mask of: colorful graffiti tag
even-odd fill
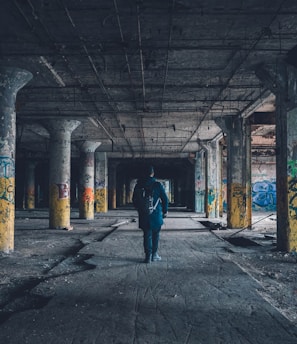
[[[297,176],[297,161],[295,160],[289,160],[288,163],[288,173],[291,177],[296,178]]]
[[[275,182],[264,180],[265,181],[261,181],[255,182],[252,186],[252,206],[253,210],[271,210],[275,211],[276,209],[276,182]]]

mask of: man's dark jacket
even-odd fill
[[[142,179],[138,180],[134,190],[133,197],[133,201],[134,207],[138,210],[139,218],[139,228],[144,229],[160,229],[163,224],[163,215],[167,214],[168,208],[168,199],[166,194],[164,188],[161,183],[156,181],[156,179],[152,177]],[[148,188],[153,187],[153,201],[154,206],[160,197],[160,200],[156,208],[153,213],[149,215],[145,214],[138,208],[135,190],[143,187]]]

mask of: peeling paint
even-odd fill
[[[60,195],[61,195],[59,186],[56,184],[54,184],[50,186],[50,202],[49,223],[49,227],[52,228],[59,229],[68,228],[70,225],[70,198],[64,197],[61,198]],[[58,184],[61,185],[63,184]]]
[[[229,211],[230,213],[228,217],[229,222],[228,227],[233,228],[242,228],[248,225],[247,202],[248,201],[246,187],[238,183],[234,183],[230,185],[230,204]]]
[[[81,194],[80,205],[80,215],[83,215],[83,218],[88,219],[93,219],[94,217],[94,190],[95,189],[86,187],[87,188],[84,188]]]
[[[210,217],[215,217],[216,215],[216,209],[218,200],[217,199],[217,194],[216,190],[212,189],[210,189],[209,188],[207,197],[208,201],[207,216]]]
[[[0,225],[0,251],[8,253],[13,250],[14,246],[14,228],[15,206],[14,202],[15,178],[6,178],[0,177],[0,220],[1,218]]]
[[[297,178],[293,177],[288,177],[288,204],[289,208],[288,225],[289,230],[288,233],[288,250],[291,251],[297,251]]]
[[[106,188],[102,188],[100,189],[96,189],[95,197],[96,199],[96,212],[107,212],[107,190]]]

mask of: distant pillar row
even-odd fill
[[[108,193],[109,205],[109,209],[116,209],[117,205],[117,201],[116,198],[117,194],[116,189],[117,189],[116,180],[116,167],[117,167],[116,163],[112,163],[109,165],[108,178],[109,176],[108,185]]]
[[[35,168],[37,164],[35,161],[28,161],[27,165],[26,166],[26,193],[25,197],[26,203],[25,205],[26,209],[35,209]]]
[[[84,219],[90,220],[94,219],[94,194],[95,162],[95,151],[101,143],[99,142],[85,141],[80,148],[80,164],[81,168],[79,188],[79,218]]]
[[[0,67],[0,153],[0,233],[0,251],[8,253],[14,250],[14,230],[15,208],[15,151],[16,129],[16,122],[15,103],[18,90],[31,80],[32,76],[30,72],[16,68],[9,68]]]
[[[49,227],[53,229],[65,229],[69,230],[72,229],[70,222],[70,188],[71,138],[71,134],[80,124],[80,122],[75,120],[50,120],[45,125],[50,134],[50,160],[49,183]]]
[[[95,211],[99,213],[99,212],[103,212],[104,213],[108,211],[108,175],[107,160],[107,156],[105,152],[95,152]]]

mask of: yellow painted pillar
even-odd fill
[[[108,193],[109,209],[116,209],[117,205],[117,190],[116,185],[117,187],[116,180],[116,172],[117,164],[114,162],[110,163],[109,162],[108,171]]]
[[[227,228],[247,228],[251,226],[251,149],[250,126],[246,119],[236,116],[231,116],[224,119],[217,119],[216,122],[223,130],[227,135]]]
[[[131,188],[131,178],[127,178],[126,185],[126,204],[131,204],[132,202],[132,198],[133,196]]]
[[[17,91],[32,79],[32,74],[27,71],[16,68],[7,67],[0,67],[0,153],[0,252],[8,253],[14,250],[14,231],[15,209],[15,151],[16,129],[16,122],[15,103]]]
[[[107,156],[105,152],[95,152],[95,211],[99,213],[106,213],[108,210],[108,175],[107,160]]]
[[[126,187],[124,183],[123,182],[120,192],[121,195],[120,206],[124,206],[125,205],[125,201]]]
[[[14,160],[9,157],[2,157],[1,155],[0,160],[0,215],[1,219],[0,224],[0,251],[7,253],[14,250],[14,229],[15,207],[15,191]]]
[[[287,197],[288,199],[285,205],[287,204],[288,210],[288,226],[286,236],[286,250],[290,252],[297,252],[297,142],[297,135],[296,131],[297,119],[297,107],[293,109],[286,114],[287,120],[287,139],[288,143],[287,146],[288,150],[287,165],[287,180],[288,190]]]
[[[44,125],[50,133],[50,160],[49,183],[49,228],[56,229],[64,229],[68,230],[72,229],[70,222],[70,181],[71,145],[71,133],[79,126],[80,122],[75,120],[50,120]]]
[[[247,223],[247,214],[246,191],[246,186],[239,183],[227,183],[227,205],[228,209],[227,226],[229,228],[242,228],[246,227]]]
[[[35,172],[36,162],[32,161],[28,161],[26,171],[26,209],[35,209]]]
[[[80,146],[80,152],[81,150],[80,159],[81,172],[80,174],[79,197],[79,218],[84,219],[90,220],[94,219],[94,188],[95,182],[94,178],[95,172],[95,157],[94,153],[101,143],[99,142],[88,141],[84,141]]]

